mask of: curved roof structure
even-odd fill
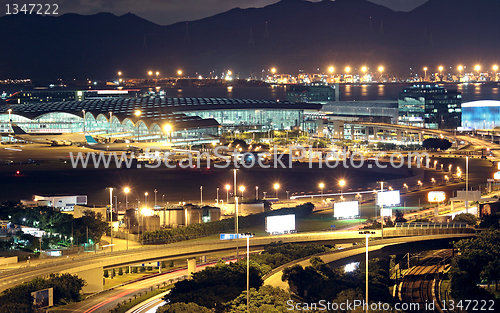
[[[122,123],[126,119],[135,125],[141,121],[148,127],[160,121],[175,124],[181,124],[177,128],[208,127],[215,127],[220,124],[214,119],[202,119],[196,116],[188,116],[180,112],[204,110],[238,110],[249,109],[302,110],[306,109],[319,111],[322,105],[311,103],[294,103],[283,101],[244,99],[206,98],[175,98],[145,97],[143,98],[111,98],[76,101],[45,102],[26,104],[13,104],[0,106],[0,113],[8,113],[8,108],[14,114],[31,119],[36,119],[45,114],[56,112],[68,113],[77,116],[83,117],[83,112],[92,114],[95,119],[104,117],[109,120],[110,116],[117,118]]]

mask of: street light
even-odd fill
[[[136,110],[134,113],[134,114],[138,119],[141,115],[141,111],[140,110]],[[140,130],[139,121],[137,123],[138,134],[137,141],[139,141],[140,134]]]
[[[343,198],[343,187],[344,187],[346,183],[345,180],[343,180],[343,179],[339,181],[339,184],[341,188],[341,193],[340,197],[342,201]]]
[[[145,194],[145,206],[147,209],[148,204],[147,200],[148,192],[145,192],[144,196]]]
[[[177,73],[177,75],[181,76],[182,75],[182,71],[180,70],[178,70]]]
[[[170,139],[169,141],[171,142],[171,138],[169,138],[172,130],[172,126],[170,124],[166,124],[164,127],[164,130],[167,134],[167,139]]]
[[[229,200],[228,202],[229,196],[229,191],[231,187],[229,184],[226,184],[225,187],[227,194],[227,199],[226,204],[228,204]]]
[[[320,183],[319,186],[321,190],[321,201],[323,201],[323,193],[324,183]]]
[[[363,77],[365,77],[365,74],[367,70],[367,67],[365,66],[363,66],[361,70],[362,70],[363,74]]]
[[[200,186],[200,202],[202,206],[203,204],[203,186]]]
[[[371,234],[375,234],[375,232],[371,231],[366,231],[362,232],[359,232],[359,234],[363,234],[365,235],[366,247],[366,261],[365,259],[366,266],[365,270],[366,278],[366,282],[365,286],[366,290],[365,289],[366,295],[366,301],[365,312],[368,312],[369,303],[369,299],[368,294],[369,296],[368,289],[368,284],[369,280],[368,275],[368,263],[369,257],[368,259],[369,247],[369,238]]]
[[[113,188],[110,187],[109,189],[110,193],[110,213],[111,227],[110,231],[111,243],[110,241],[111,247],[111,251],[113,251],[113,215],[112,213],[113,209],[113,198],[112,191],[113,193]]]
[[[328,70],[330,73],[331,74],[333,74],[334,70],[334,67],[332,66],[330,66]]]
[[[126,208],[126,212],[128,209],[128,193],[130,192],[130,188],[126,187],[125,186],[124,190],[126,201],[125,200]],[[128,232],[129,230],[128,231],[129,226],[128,228],[128,223],[127,224],[127,242],[126,240],[127,246],[127,251],[128,249]],[[128,221],[128,219],[126,220]]]
[[[498,80],[497,79],[497,75],[498,65],[494,65],[492,68],[494,71],[494,81]]]
[[[83,127],[84,135],[86,131],[85,127],[86,125],[85,126],[86,122],[85,117],[85,112],[86,112],[83,108],[82,112],[83,116]]]
[[[380,76],[381,80],[382,80],[384,68],[383,66],[380,66],[378,69],[380,73]]]
[[[9,108],[8,110],[9,118],[9,132],[10,132],[12,120],[11,119],[11,115],[12,109]],[[9,137],[9,142],[11,141],[11,137]]]
[[[249,238],[253,237],[256,234],[249,233],[245,233],[243,234],[238,234],[237,238],[238,237],[246,238],[247,240],[247,312],[249,312]]]
[[[426,73],[428,69],[429,68],[425,67],[423,68],[424,72],[424,81],[426,77]]]
[[[243,194],[245,190],[245,187],[244,186],[240,186],[239,189],[240,190],[242,199],[243,199]]]
[[[275,192],[275,196],[278,200],[278,190],[280,186],[278,183],[275,183],[274,186]]]
[[[150,76],[154,73],[151,71],[149,71],[148,74]]]
[[[255,187],[256,193],[256,200],[258,200],[259,199],[259,195],[258,191],[259,187],[257,186]]]

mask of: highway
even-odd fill
[[[89,313],[108,312],[119,304],[134,298],[134,296],[137,296],[151,290],[151,286],[163,285],[163,282],[175,281],[183,279],[188,276],[187,267],[169,272],[157,275],[147,279],[142,280],[132,283],[98,294],[83,301],[65,306],[58,309],[58,312],[78,312]],[[217,262],[212,262],[203,265],[197,266],[196,271],[203,271],[206,267],[215,265]],[[154,303],[156,306],[163,301],[158,296]],[[154,306],[151,304],[147,306],[150,309]],[[235,259],[232,259],[225,262],[230,262],[235,261]],[[146,311],[139,311],[145,313]]]
[[[1,282],[0,287],[1,291],[37,277],[42,277],[54,273],[61,273],[65,272],[73,274],[96,268],[109,268],[136,264],[140,263],[156,261],[195,257],[234,250],[236,245],[236,240],[208,240],[195,243],[189,241],[165,245],[151,246],[126,251],[117,251],[103,254],[91,255],[69,258],[61,258],[54,262],[41,263],[34,267],[26,267],[0,273]],[[320,244],[340,240],[356,240],[360,241],[364,239],[364,235],[360,235],[357,231],[337,231],[333,232],[316,232],[256,237],[250,239],[250,246],[254,248],[260,248],[269,243],[279,241],[294,243],[303,242],[315,242]],[[455,232],[459,230],[450,228],[447,232]],[[243,249],[244,242],[240,241],[240,249]],[[376,236],[380,237],[380,230],[376,230]],[[397,235],[404,237],[406,233],[402,232]],[[426,230],[422,230],[422,234],[430,234]],[[421,237],[417,236],[412,238],[417,240]]]
[[[371,241],[369,245],[369,253],[376,251],[388,246],[424,240],[430,240],[448,238],[467,238],[476,235],[474,234],[457,234],[453,235],[437,235],[399,238],[387,239],[375,241]],[[264,284],[273,286],[274,287],[279,287],[285,290],[288,290],[288,283],[281,280],[284,268],[297,264],[305,268],[305,267],[310,265],[310,257],[308,257],[303,259],[294,261],[286,264],[275,269],[269,273],[264,278]],[[326,264],[336,261],[359,255],[362,255],[366,253],[366,247],[363,245],[362,247],[339,250],[322,255],[320,257]]]

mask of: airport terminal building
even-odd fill
[[[11,132],[10,122],[15,123],[29,133],[43,133],[47,134],[85,132],[97,134],[115,134],[120,137],[128,137],[136,141],[166,139],[168,135],[173,140],[181,140],[189,138],[200,138],[204,135],[218,135],[227,128],[253,129],[261,131],[291,129],[303,127],[306,113],[319,111],[322,104],[308,103],[292,103],[285,101],[212,98],[167,98],[166,97],[115,97],[54,102],[38,101],[27,103],[4,104],[0,106],[0,131],[4,137]],[[171,128],[167,135],[165,125]]]

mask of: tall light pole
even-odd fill
[[[126,201],[125,202],[126,206],[126,210],[125,212],[127,212],[128,208],[128,194],[130,191],[131,190],[127,187],[125,187],[124,190]],[[129,231],[128,222],[127,224],[127,241],[126,239],[127,247],[127,251],[128,249],[128,235]],[[126,214],[128,213],[124,213]],[[128,219],[126,220],[128,221]]]
[[[155,198],[154,199],[154,208],[156,208],[157,204],[157,191],[158,190],[154,189]]]
[[[112,191],[113,193],[113,188],[110,187],[109,189],[110,193],[110,212],[111,228],[110,232],[111,242],[111,251],[113,251],[113,213],[113,198]]]
[[[171,134],[172,128],[170,124],[168,124],[164,126],[164,130],[167,134],[167,139],[170,143],[172,141],[171,138]]]
[[[366,74],[367,68],[366,66],[363,66],[361,69],[363,73],[363,78],[364,78]],[[361,79],[360,81],[362,81]]]
[[[428,69],[429,68],[425,67],[423,68],[424,72],[424,82],[426,78],[426,73]]]
[[[148,203],[147,199],[148,195],[148,192],[145,192],[144,196],[145,194],[145,206],[147,209]]]
[[[253,237],[255,235],[251,233],[245,233],[240,236],[247,239],[247,312],[249,312],[249,238]],[[238,234],[238,238],[239,236],[241,234]]]
[[[203,186],[200,186],[200,205],[203,205]]]
[[[278,190],[280,186],[278,183],[275,183],[274,186],[275,192],[275,196],[278,200]]]
[[[245,187],[244,186],[240,186],[239,189],[241,193],[241,196],[243,202]]]
[[[229,195],[230,185],[228,184],[226,184],[225,187],[227,195],[227,199],[226,204],[227,205],[229,201]]]
[[[341,192],[340,197],[342,201],[343,198],[343,187],[344,187],[346,183],[345,180],[343,180],[343,179],[339,181],[339,184],[341,188]]]
[[[384,220],[384,216],[382,215],[383,205],[382,203],[380,207],[381,211],[381,219],[382,217],[381,226],[381,239],[383,239],[383,232]],[[380,193],[384,192],[384,181],[380,181],[381,187]]]
[[[476,65],[474,69],[476,70],[478,76],[477,81],[481,80],[480,79],[480,73],[481,67],[480,65]]]
[[[319,187],[321,190],[321,201],[323,201],[323,193],[324,183],[320,183],[319,186]]]
[[[441,82],[443,79],[442,72],[444,68],[442,67],[444,66],[439,66],[438,70],[440,71],[440,78]]]
[[[494,77],[493,81],[497,81],[497,77],[498,65],[494,65],[492,68],[494,72]]]
[[[217,187],[217,206],[219,203],[219,187]]]
[[[85,115],[86,111],[84,109],[82,110],[83,116],[83,131],[85,135],[86,129],[86,122]]]
[[[468,213],[469,204],[468,199],[469,190],[468,189],[468,155],[466,158],[466,200],[465,204],[466,208],[466,213]]]
[[[137,128],[138,132],[137,141],[139,141],[140,133],[139,119],[137,122]],[[139,110],[138,110],[137,111],[136,110],[134,114],[138,119],[141,115],[141,111]]]
[[[109,121],[110,129],[110,133],[112,133],[112,118],[113,112],[110,111],[109,113],[110,115]]]
[[[9,108],[8,110],[9,126],[9,132],[10,132],[12,128],[11,126],[12,122],[11,115],[12,109]],[[9,137],[9,142],[11,142],[12,138],[13,137]]]
[[[257,186],[255,187],[256,195],[256,200],[260,199],[259,198],[259,191],[258,193],[259,187]]]
[[[379,66],[378,71],[379,69],[380,75],[381,80],[382,80],[384,68],[383,66]]]
[[[238,260],[238,252],[239,244],[238,240],[239,234],[238,236],[240,229],[239,231],[238,216],[238,195],[235,193],[237,192],[236,185],[236,173],[237,169],[233,169],[234,175],[234,206],[236,217],[235,221],[236,225],[236,260]]]
[[[366,265],[365,269],[366,275],[365,292],[366,302],[365,311],[366,313],[368,312],[369,302],[368,283],[369,281],[368,273],[369,273],[368,267],[368,263],[369,257],[368,259],[369,247],[369,239],[370,235],[375,233],[376,232],[369,231],[365,231],[363,232],[359,232],[359,234],[363,234],[365,235],[366,247],[366,257],[365,261]]]

